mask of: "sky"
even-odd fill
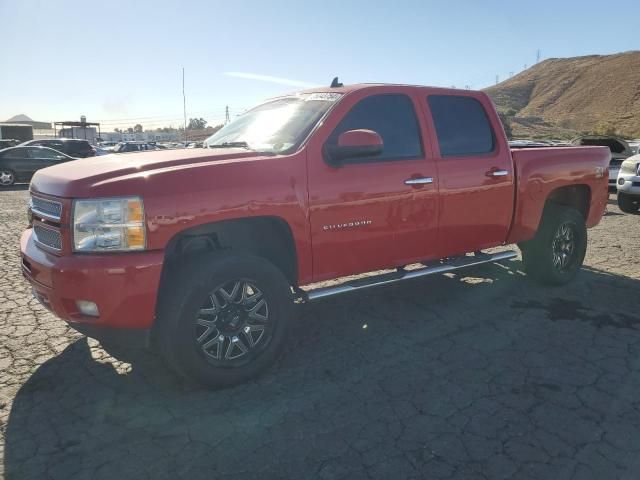
[[[141,124],[147,129],[183,124],[182,70],[184,66],[187,117],[204,117],[212,126],[223,122],[227,105],[232,117],[263,100],[314,85],[328,85],[336,74],[343,83],[388,82],[480,89],[534,64],[539,49],[541,59],[596,54],[610,54],[640,48],[640,39],[630,19],[635,16],[637,4],[630,0],[611,0],[604,4],[589,0],[540,0],[530,2],[488,0],[428,1],[370,1],[204,0],[163,2],[147,0],[98,2],[57,0],[0,0],[0,21],[3,45],[0,66],[0,122],[16,114],[25,114],[38,121],[79,120],[80,115],[102,123],[103,131]]]

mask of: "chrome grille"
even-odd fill
[[[60,231],[34,224],[33,229],[35,236],[35,241],[40,244],[55,250],[61,250],[62,246],[62,239]]]
[[[31,209],[34,214],[50,219],[58,221],[61,219],[62,208],[62,204],[59,202],[44,199],[36,197],[31,197]]]

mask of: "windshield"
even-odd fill
[[[209,148],[226,147],[244,147],[252,150],[276,153],[284,153],[295,148],[302,142],[317,123],[343,94],[332,93],[312,93],[280,98],[269,101],[252,109],[221,129],[205,141],[205,147]]]

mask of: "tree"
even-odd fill
[[[222,128],[223,128],[224,124],[220,124],[213,127],[208,127],[208,133],[211,135],[215,133]]]
[[[207,121],[202,118],[191,118],[189,121],[187,129],[192,130],[198,130],[205,129],[207,124]]]
[[[118,128],[115,128],[114,131],[116,133],[122,133],[122,130]]]
[[[127,129],[127,133],[134,133],[134,131],[132,127],[128,127]]]
[[[133,129],[135,133],[141,133],[143,132],[143,128],[141,124],[136,124]]]

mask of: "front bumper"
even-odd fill
[[[44,251],[35,244],[32,229],[27,229],[22,235],[20,243],[23,276],[32,284],[34,295],[43,305],[78,330],[99,339],[101,332],[107,334],[107,330],[123,330],[126,337],[126,330],[149,330],[154,323],[156,303],[164,254],[160,251],[112,254],[82,254],[59,256]],[[95,302],[99,311],[99,317],[81,315],[76,305],[76,300]],[[131,331],[132,336],[141,333]]]
[[[626,174],[620,173],[617,180],[617,188],[618,192],[622,192],[629,195],[640,196],[640,175]],[[624,179],[624,184],[619,182]]]

